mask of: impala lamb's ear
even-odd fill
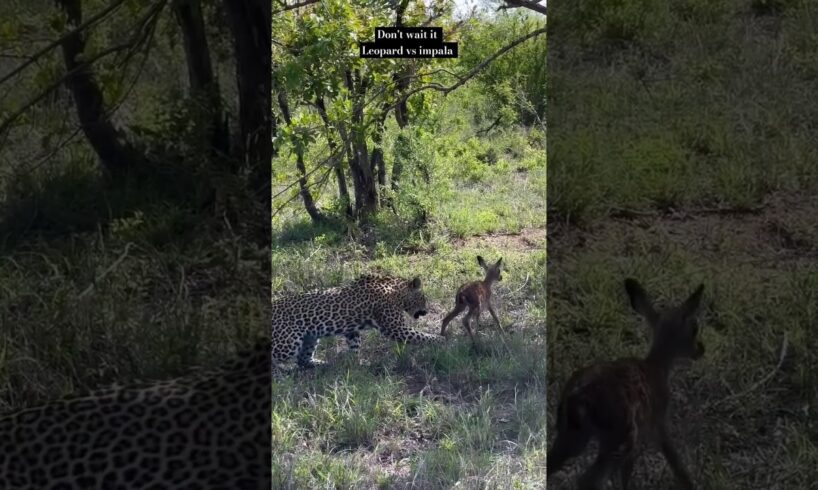
[[[419,277],[415,277],[410,283],[410,287],[415,290],[417,290],[421,288],[421,280]]]
[[[649,322],[655,320],[657,315],[646,292],[638,282],[634,279],[629,278],[624,281],[624,285],[629,297],[632,308],[638,313],[647,319]]]
[[[488,267],[487,266],[482,256],[478,255],[477,257],[477,261],[480,266],[484,268]]]
[[[683,303],[682,307],[682,311],[685,316],[690,316],[696,313],[699,309],[704,288],[704,284],[700,284],[687,300]]]
[[[503,259],[502,260],[502,256],[496,263],[496,267],[500,267]]]

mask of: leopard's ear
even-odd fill
[[[416,277],[410,281],[410,287],[415,290],[417,290],[421,288],[421,279],[418,277]]]

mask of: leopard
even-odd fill
[[[417,319],[427,314],[427,301],[423,292],[420,278],[406,279],[386,274],[365,274],[348,284],[331,288],[287,295],[273,301],[272,312],[272,363],[288,363],[294,359],[299,368],[312,368],[325,362],[313,358],[320,338],[334,336],[344,336],[349,350],[354,354],[359,350],[362,331],[369,328],[377,329],[381,334],[400,343],[409,344],[440,343],[443,337],[413,329],[407,322],[404,312]]]
[[[271,410],[269,339],[263,334],[252,348],[242,351],[215,368],[194,368],[174,378],[155,381],[139,381],[124,385],[112,385],[70,395],[0,416],[0,488],[7,489],[206,489],[270,489],[271,435],[269,421]]]

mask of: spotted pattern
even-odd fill
[[[182,377],[157,382],[107,388],[79,396],[72,396],[0,417],[0,488],[5,489],[270,489],[270,434],[269,430],[270,396],[269,343],[264,341],[219,368],[193,371]]]
[[[427,313],[426,298],[422,291],[419,277],[409,280],[388,276],[366,275],[344,286],[283,297],[273,302],[272,311],[272,363],[285,363],[295,359],[300,367],[312,367],[316,362],[313,357],[320,338],[335,335],[345,336],[349,350],[356,351],[360,344],[360,332],[367,328],[376,328],[384,335],[399,342],[408,343],[437,342],[440,337],[415,330],[408,325],[404,312],[417,319]]]

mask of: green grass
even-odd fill
[[[755,14],[753,2],[741,0],[721,0],[712,2],[677,2],[670,8],[651,2],[650,14],[631,44],[623,44],[599,26],[618,17],[612,13],[593,27],[566,28],[580,6],[565,6],[554,28],[561,41],[555,45],[554,68],[550,73],[550,95],[557,102],[549,108],[548,119],[553,123],[549,136],[552,179],[548,204],[556,219],[583,222],[605,217],[612,208],[727,207],[750,207],[761,203],[768,192],[809,192],[818,185],[818,172],[814,163],[817,153],[810,121],[815,120],[818,108],[811,102],[816,88],[818,50],[812,36],[818,14],[814,2],[779,2],[788,6],[774,16]],[[632,5],[641,2],[601,2],[605,5]]]
[[[202,229],[200,237],[157,246],[137,236],[137,228],[130,227],[127,241],[111,230],[92,234],[76,234],[59,239],[31,239],[5,252],[0,262],[0,407],[1,413],[48,401],[76,391],[117,382],[168,377],[195,365],[214,365],[232,350],[249,344],[260,332],[268,302],[262,286],[264,278],[257,263],[267,257],[267,250],[257,250],[239,238],[219,237]],[[154,237],[151,227],[141,237]]]
[[[815,4],[811,2],[689,1],[669,5],[647,2],[600,2],[613,11],[601,14],[597,23],[571,24],[579,4],[555,5],[550,84],[554,102],[549,107],[549,211],[554,221],[549,229],[548,314],[550,428],[561,387],[574,370],[595,361],[645,354],[650,338],[643,322],[631,311],[622,283],[625,277],[638,278],[661,303],[679,301],[699,283],[705,283],[702,336],[707,352],[700,361],[679,368],[672,378],[674,401],[670,428],[698,487],[725,489],[758,488],[809,488],[818,474],[818,449],[815,445],[818,359],[814,337],[818,298],[818,269],[815,258],[818,177],[813,123],[817,106],[812,101],[818,70],[818,45],[814,41]],[[667,488],[673,481],[664,459],[650,452],[637,464],[634,489]],[[554,488],[567,488],[587,459],[552,478]],[[636,22],[623,23],[623,5],[652,5]],[[726,207],[734,213],[713,212]]]
[[[423,331],[439,333],[441,319],[454,306],[454,294],[462,283],[483,278],[475,256],[492,261],[504,257],[503,281],[494,287],[494,303],[506,331],[498,332],[487,313],[481,322],[476,349],[471,345],[457,318],[448,328],[453,337],[441,346],[400,346],[372,331],[365,333],[359,355],[349,355],[342,339],[323,339],[316,356],[328,364],[312,371],[291,373],[273,383],[273,471],[275,488],[469,488],[543,488],[545,479],[545,281],[545,208],[546,166],[544,128],[501,127],[484,137],[475,136],[473,105],[488,101],[479,86],[468,87],[432,104],[426,118],[433,131],[421,124],[402,133],[391,120],[387,124],[383,145],[388,169],[397,153],[407,160],[400,192],[388,193],[397,212],[384,207],[363,228],[334,219],[314,226],[297,200],[286,205],[287,192],[273,199],[273,209],[282,209],[273,217],[273,294],[328,287],[345,283],[365,272],[379,270],[405,277],[421,276],[431,312],[414,325]],[[292,181],[294,162],[284,151],[274,163],[274,189]],[[332,183],[316,193],[319,207],[337,216],[338,205]],[[307,166],[322,159],[322,144],[312,145],[306,153]]]
[[[421,276],[431,312],[415,324],[416,328],[438,334],[442,317],[454,306],[454,293],[462,283],[483,277],[475,256],[482,255],[488,260],[504,259],[503,281],[494,286],[495,304],[506,331],[498,332],[487,312],[482,320],[476,349],[469,341],[457,318],[448,329],[454,336],[442,346],[400,346],[371,330],[364,335],[358,357],[348,353],[342,339],[324,339],[315,356],[329,363],[312,371],[290,373],[273,383],[273,471],[275,488],[405,488],[413,484],[418,488],[543,488],[545,476],[545,351],[544,228],[545,154],[515,130],[491,140],[474,138],[461,145],[453,137],[420,139],[415,150],[436,156],[432,168],[435,184],[411,189],[411,200],[427,207],[428,223],[419,227],[406,217],[412,210],[396,215],[390,210],[381,211],[362,241],[340,225],[311,226],[295,202],[274,221],[273,294],[342,284],[374,268],[404,277]],[[468,172],[458,172],[463,161],[468,161]],[[320,202],[331,206],[331,195]]]
[[[805,487],[815,476],[816,446],[806,443],[798,433],[814,434],[814,404],[816,400],[815,343],[812,334],[818,301],[818,268],[813,261],[796,253],[779,257],[773,247],[762,254],[751,242],[729,241],[739,228],[752,228],[752,223],[731,223],[729,218],[716,223],[693,222],[670,238],[665,233],[674,229],[675,223],[654,222],[654,228],[645,229],[630,223],[610,224],[588,237],[589,243],[580,250],[569,246],[583,232],[555,232],[555,244],[549,247],[549,345],[560,346],[549,358],[549,381],[553,402],[557,399],[559,389],[573,370],[592,361],[646,353],[649,337],[645,324],[630,311],[621,281],[625,277],[636,277],[665,304],[684,298],[699,282],[705,283],[702,338],[707,350],[704,358],[677,373],[673,379],[678,392],[672,426],[700,483],[712,488],[744,488],[755,480],[788,488]],[[665,463],[644,464],[642,489],[669,484],[656,473]],[[810,222],[801,222],[801,230],[818,237],[818,229]],[[709,250],[714,243],[722,243],[718,251]],[[725,475],[731,475],[729,485],[721,481]],[[787,340],[783,359],[780,350]]]

